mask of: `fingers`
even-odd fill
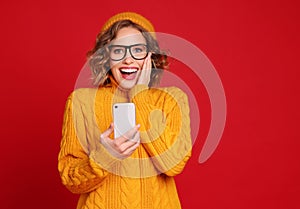
[[[139,124],[137,125],[125,133],[121,138],[124,138],[120,140],[125,140],[122,142],[133,139],[136,134],[137,133],[139,128],[140,128],[140,125]]]
[[[122,136],[112,140],[108,137],[113,130],[113,125],[111,124],[109,128],[100,136],[100,141],[107,150],[114,156],[118,158],[123,159],[129,157],[137,148],[140,144],[140,135],[138,131],[140,125],[137,125],[131,129]]]
[[[119,149],[119,151],[123,153],[129,149],[135,146],[135,145],[139,145],[140,143],[140,136],[138,131],[134,136],[133,138],[127,140],[119,146],[120,151]]]
[[[128,156],[128,157],[137,149],[140,144],[139,140],[138,142],[129,147],[122,153],[124,156]]]
[[[144,62],[142,70],[151,70],[151,57],[152,53],[150,52],[146,58]]]
[[[139,142],[140,140],[140,132],[137,132],[132,139],[129,139],[129,141],[135,142]]]
[[[141,70],[139,78],[137,82],[137,84],[143,84],[148,85],[150,81],[151,69],[152,71],[151,66],[151,57],[152,53],[149,53],[145,60],[143,64],[142,70]]]

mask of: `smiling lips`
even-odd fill
[[[123,79],[130,80],[131,80],[135,79],[137,71],[138,71],[138,68],[136,67],[122,67],[118,69],[120,70],[120,71]]]

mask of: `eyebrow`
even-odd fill
[[[123,47],[127,47],[139,45],[146,45],[144,46],[148,45],[145,43],[136,43],[138,44],[127,45],[115,44],[111,44],[107,47],[118,46]]]

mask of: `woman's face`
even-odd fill
[[[143,48],[146,43],[145,39],[141,32],[134,28],[130,27],[121,28],[117,33],[116,37],[111,43],[112,46],[115,46],[110,48],[110,67],[114,78],[122,89],[128,90],[135,86],[139,77],[144,61],[144,59],[139,60],[135,59],[131,56],[131,53],[138,58],[142,58],[145,49]],[[123,47],[126,46],[137,45],[135,44],[140,44],[142,45],[132,46],[130,50],[130,48]],[[123,58],[121,57],[125,53],[127,55]],[[117,61],[112,60],[114,57]],[[117,47],[116,45],[121,45]],[[118,59],[122,58],[121,60]]]

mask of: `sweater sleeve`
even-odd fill
[[[79,140],[79,135],[76,131],[77,120],[83,120],[82,116],[82,112],[77,109],[74,114],[73,107],[73,103],[72,101],[74,93],[68,98],[66,105],[63,124],[61,145],[59,154],[58,159],[58,168],[61,178],[62,182],[71,192],[76,193],[86,193],[94,190],[99,187],[105,178],[108,174],[108,172],[100,167],[98,163],[95,162],[95,156],[101,154],[102,157],[106,159],[107,164],[113,163],[114,159],[110,156],[99,142],[96,147],[87,149],[87,147],[82,139]]]
[[[190,127],[189,108],[187,96],[180,89],[173,87],[165,89],[153,89],[155,90],[148,89],[144,86],[137,86],[131,90],[130,94],[132,101],[136,106],[136,112],[137,122],[141,124],[140,132],[142,145],[150,156],[153,164],[159,172],[164,173],[169,176],[174,176],[178,174],[182,171],[191,155],[191,148],[192,148],[190,132]]]

